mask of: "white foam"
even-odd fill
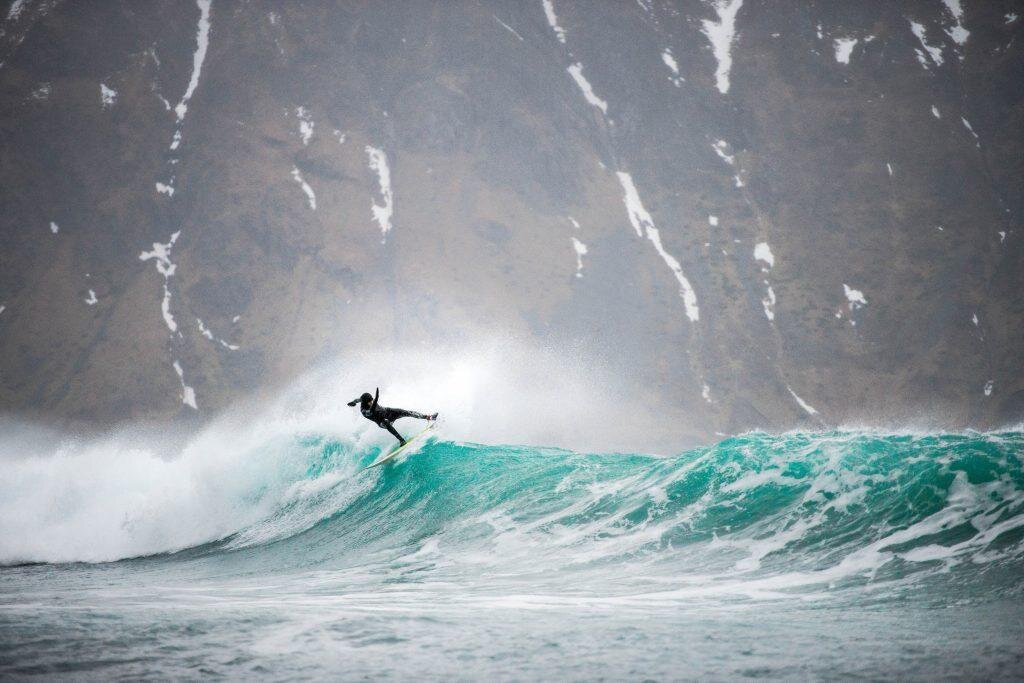
[[[603,114],[607,115],[608,103],[596,95],[590,82],[583,76],[581,63],[575,63],[566,68],[582,92],[587,102],[600,110]]]
[[[1005,14],[1004,18],[1007,25],[1014,22],[1018,19],[1018,15],[1015,13],[1010,12],[1010,13]]]
[[[850,60],[851,54],[858,42],[858,38],[835,38],[834,43],[835,55],[836,61],[842,64],[849,64]]]
[[[39,100],[44,100],[48,99],[52,91],[52,85],[48,82],[43,82],[39,87],[32,91],[32,98]]]
[[[918,39],[921,45],[931,58],[937,67],[943,64],[942,48],[929,45],[926,36],[926,29],[922,24],[912,20],[908,20],[910,24],[912,32]]]
[[[983,392],[986,397],[990,396],[993,392],[994,388],[994,381],[990,379],[985,384],[983,388]]]
[[[710,226],[715,227],[719,225],[719,220],[717,216],[713,215],[709,215],[708,217],[708,221]]]
[[[1006,234],[1008,234],[1004,231],[998,231],[998,233],[997,233],[1000,237],[1000,243],[1004,243],[1006,238]]]
[[[88,290],[89,296],[84,300],[89,306],[95,305],[98,301],[94,290],[90,289]]]
[[[178,124],[183,121],[187,112],[187,106],[198,85],[202,68],[206,55],[209,43],[211,0],[197,0],[197,4],[200,10],[200,16],[197,28],[197,47],[193,57],[193,67],[189,83],[182,98],[175,108]]]
[[[576,275],[577,278],[582,278],[583,262],[582,257],[588,253],[587,246],[573,235],[572,240],[573,246],[576,253],[577,266]]]
[[[683,300],[687,317],[693,322],[699,321],[699,309],[696,294],[688,279],[682,271],[680,263],[671,255],[665,251],[660,239],[660,234],[654,223],[653,219],[643,206],[637,190],[630,174],[623,172],[616,173],[624,192],[624,202],[630,222],[638,236],[642,237],[644,232],[666,264],[674,274],[680,286],[680,295]]]
[[[786,385],[787,390],[802,409],[810,415],[814,415],[818,414],[818,411],[805,401],[788,385]]]
[[[550,0],[542,0],[543,9],[549,25],[555,34],[557,39],[563,44],[566,44],[566,34],[563,28],[559,25],[552,1]]]
[[[155,188],[158,193],[165,194],[169,196],[173,197],[175,190],[173,185],[156,182],[155,184]]]
[[[380,227],[382,235],[382,244],[386,239],[387,235],[392,229],[391,219],[393,214],[393,196],[390,172],[386,153],[381,149],[367,145],[365,149],[370,169],[377,173],[381,196],[384,204],[379,205],[375,202],[372,203],[372,215]]]
[[[172,152],[178,149],[182,140],[182,133],[180,129],[176,130],[172,138],[172,141],[169,148]]]
[[[702,384],[702,388],[701,393],[702,399],[706,402],[710,404],[715,403],[711,397],[711,391],[709,386],[706,382]]]
[[[519,41],[523,41],[524,39],[521,35],[510,26],[504,22],[495,15],[492,14],[492,18],[499,24],[515,36]]]
[[[726,94],[730,87],[730,72],[732,64],[731,48],[735,33],[735,26],[736,16],[742,4],[742,0],[719,0],[713,4],[719,18],[717,22],[709,20],[702,20],[702,31],[712,45],[714,55],[718,63],[716,71],[716,86],[722,94]]]
[[[580,225],[579,223],[575,218],[571,216],[567,216],[567,218],[572,225],[573,225],[574,229],[579,230],[581,226]]]
[[[51,221],[49,225],[52,234],[58,234],[59,230],[59,226],[54,222]]]
[[[979,320],[977,315],[976,312],[972,314],[972,316],[971,320],[974,326],[977,327],[979,326]]]
[[[6,305],[0,305],[0,314],[2,314],[6,309]]]
[[[754,254],[754,259],[765,263],[770,270],[774,265],[774,256],[768,243],[766,242],[761,242],[755,245]]]
[[[889,176],[893,178],[894,172],[894,170],[891,164],[891,163],[886,162],[886,168]]]
[[[118,94],[117,91],[102,83],[101,82],[100,87],[101,104],[104,108],[108,108],[114,105]]]
[[[308,110],[303,106],[298,106],[295,111],[296,115],[299,120],[299,129],[300,137],[304,146],[308,144],[313,135],[315,125]]]
[[[942,0],[945,5],[954,19],[955,23],[952,29],[947,29],[947,33],[958,45],[963,46],[967,41],[970,33],[963,25],[963,9],[961,4],[961,0]]]
[[[157,269],[164,279],[162,304],[161,309],[164,320],[169,330],[173,333],[177,331],[177,324],[170,310],[171,300],[171,293],[169,287],[169,281],[176,271],[176,266],[170,259],[172,249],[174,244],[180,235],[180,230],[171,235],[167,244],[153,243],[153,250],[148,252],[144,251],[140,253],[139,258],[143,261],[154,260]]]
[[[294,166],[291,174],[293,178],[300,186],[307,197],[308,204],[311,210],[316,210],[317,206],[315,193],[311,187],[303,178],[297,166]]]
[[[932,105],[931,108],[931,112],[933,116],[937,119],[941,119],[941,115],[939,110],[936,105]]]

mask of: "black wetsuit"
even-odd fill
[[[365,400],[368,394],[352,401],[348,405],[353,406],[360,401],[360,411],[364,417],[390,432],[404,446],[405,440],[397,431],[392,424],[395,420],[405,417],[410,417],[427,420],[436,419],[436,415],[426,415],[418,412],[397,408],[386,407],[378,404],[379,388],[375,392],[372,402]]]

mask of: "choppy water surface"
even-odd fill
[[[904,677],[1019,678],[1024,672],[1024,433],[921,435],[856,432],[749,434],[670,458],[447,442],[443,431],[417,453],[391,466],[360,472],[377,449],[312,434],[283,436],[232,459],[186,454],[169,461],[76,450],[53,457],[4,461],[0,494],[0,658],[0,675],[190,677],[211,672],[231,677],[568,678]]]

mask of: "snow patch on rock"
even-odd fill
[[[188,103],[193,95],[199,83],[202,67],[205,60],[209,44],[209,36],[211,24],[210,17],[211,0],[196,0],[200,11],[200,16],[197,27],[197,46],[193,56],[193,67],[188,86],[182,98],[175,108],[178,124],[183,121],[187,113]]]
[[[205,325],[201,319],[196,318],[198,328],[203,337],[209,340],[219,344],[223,347],[229,350],[234,351],[239,350],[240,346],[231,344],[215,336],[212,331]]]
[[[630,222],[638,236],[642,237],[644,233],[654,246],[656,250],[677,279],[680,287],[680,296],[683,301],[686,314],[690,321],[695,322],[699,320],[699,308],[696,294],[690,282],[683,272],[680,263],[664,249],[660,237],[660,232],[656,227],[651,216],[643,206],[637,190],[630,174],[623,172],[616,173],[624,192],[623,199]]]
[[[492,14],[492,18],[500,25],[512,34],[520,41],[524,41],[524,38],[516,31],[510,26],[504,22],[495,15]]]
[[[835,38],[834,43],[835,55],[836,61],[842,64],[849,64],[851,55],[853,50],[859,41],[857,38]]]
[[[774,256],[767,242],[761,242],[755,245],[754,254],[754,259],[766,263],[768,270],[774,266]]]
[[[730,87],[730,74],[732,63],[731,49],[735,34],[735,28],[736,16],[744,0],[719,0],[713,5],[718,17],[718,21],[702,20],[702,31],[711,44],[713,52],[718,64],[715,75],[716,79],[716,86],[722,94],[727,94]]]
[[[315,211],[317,207],[316,197],[314,192],[310,185],[304,180],[297,166],[293,166],[291,174],[293,178],[300,186],[303,192],[305,193],[310,209]]]
[[[118,94],[117,91],[109,87],[105,83],[100,83],[100,90],[101,104],[104,109],[111,107],[116,103],[116,99]]]
[[[553,4],[551,0],[542,0],[543,7],[549,26],[551,27],[557,38],[562,44],[566,44],[566,34],[564,29],[559,25],[557,16],[555,12]]]
[[[583,278],[583,262],[582,257],[588,253],[588,248],[584,243],[574,236],[572,238],[573,247],[575,251],[577,268],[575,274],[577,278]]]
[[[581,63],[575,63],[566,68],[582,92],[587,102],[600,110],[603,114],[607,115],[608,103],[596,95],[590,82],[583,76]]]
[[[681,87],[682,82],[685,82],[685,78],[681,77],[677,62],[668,47],[662,51],[661,56],[663,62],[671,71],[670,81],[677,87]]]
[[[295,111],[296,115],[299,120],[299,134],[304,146],[309,144],[314,132],[314,123],[308,110],[303,106],[298,106]]]
[[[391,176],[386,153],[381,149],[366,145],[365,150],[368,157],[369,168],[377,174],[383,204],[379,206],[376,202],[372,202],[372,215],[380,227],[382,235],[382,244],[386,241],[387,235],[392,229],[391,219],[393,214],[393,195],[391,183]]]
[[[854,311],[862,307],[867,305],[867,301],[862,291],[850,287],[844,283],[843,285],[844,293],[851,311]]]
[[[171,333],[177,332],[178,327],[171,311],[171,292],[169,286],[170,279],[176,271],[176,265],[170,260],[173,247],[180,235],[180,230],[172,234],[168,242],[163,244],[154,242],[152,251],[144,251],[140,253],[139,260],[146,261],[153,260],[158,271],[164,279],[161,309],[164,321]]]
[[[959,45],[962,46],[967,42],[970,33],[963,25],[963,9],[961,4],[961,0],[942,0],[955,21],[953,28],[947,30],[948,35]]]
[[[923,24],[912,20],[908,20],[910,24],[912,32],[918,39],[921,45],[931,58],[937,67],[943,64],[942,51],[940,47],[930,45],[927,41],[926,30]],[[919,60],[927,69],[927,65],[923,59],[923,55],[919,53]]]
[[[788,385],[786,387],[788,391],[801,408],[807,413],[812,416],[818,414],[818,411],[805,401]]]
[[[179,361],[175,360],[172,364],[181,384],[181,400],[184,405],[188,406],[194,410],[198,410],[194,389],[185,383],[184,372]]]

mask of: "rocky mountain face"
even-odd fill
[[[571,347],[627,380],[623,422],[636,410],[661,415],[665,432],[645,437],[650,448],[749,428],[927,419],[949,426],[993,426],[1024,415],[1024,234],[1024,6],[995,0],[777,2],[765,0],[271,2],[238,0],[179,2],[16,0],[0,13],[0,411],[52,422],[107,425],[124,420],[205,420],[242,397],[268,392],[327,359],[355,359],[368,348],[448,347],[493,334],[548,348]]]

